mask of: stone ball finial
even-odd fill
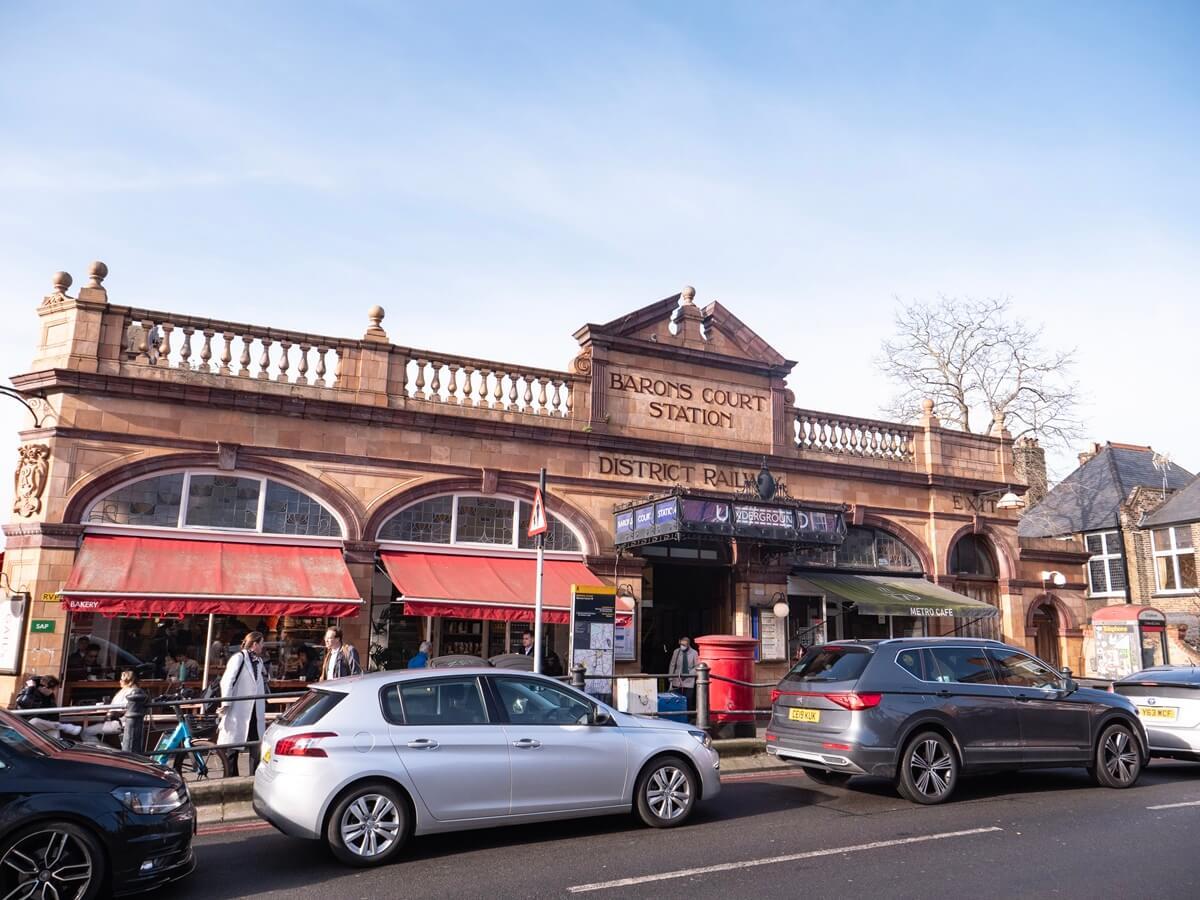
[[[102,288],[102,283],[108,274],[108,267],[103,261],[93,261],[89,268],[89,276],[90,278],[89,287],[94,288]]]
[[[683,305],[692,304],[695,298],[696,292],[695,288],[689,285],[684,287],[683,288],[680,293],[680,304]]]
[[[931,414],[934,408],[934,401],[929,398],[924,398],[921,403],[923,411],[926,415]]]
[[[59,271],[54,274],[52,284],[55,292],[63,294],[69,289],[73,282],[72,276],[68,273],[64,271]]]
[[[368,311],[368,318],[372,326],[379,328],[385,315],[385,311],[380,305],[373,305]]]

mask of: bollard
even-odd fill
[[[142,754],[144,749],[144,740],[147,694],[142,688],[134,686],[127,696],[127,704],[123,719],[123,729],[121,746],[123,751]]]
[[[695,668],[695,685],[696,721],[697,727],[702,730],[707,730],[709,725],[709,714],[710,670],[708,664],[700,661]]]
[[[571,668],[571,686],[581,690],[585,690],[585,676],[586,668],[581,662]]]

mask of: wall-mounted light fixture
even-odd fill
[[[1063,587],[1067,582],[1066,576],[1061,572],[1054,570],[1048,570],[1040,572],[1043,589],[1048,581],[1057,587]]]
[[[776,618],[782,619],[787,617],[790,613],[790,606],[788,603],[786,595],[782,592],[775,592],[772,598],[773,604],[772,611]]]
[[[977,499],[982,500],[996,498],[995,509],[1007,511],[1021,509],[1027,506],[1024,498],[1012,491],[1011,486],[1006,486],[1006,488],[976,493]]]

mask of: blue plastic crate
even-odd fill
[[[658,694],[658,712],[661,718],[683,722],[687,722],[687,700],[684,695],[671,692]]]

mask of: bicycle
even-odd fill
[[[216,749],[216,743],[208,738],[217,732],[216,717],[185,712],[183,705],[174,705],[174,710],[178,725],[171,731],[162,733],[152,757],[159,765],[170,766],[181,776],[191,773],[198,779],[221,778],[225,776],[226,762],[224,751]],[[157,702],[190,698],[179,695],[166,695],[156,699]],[[171,750],[193,750],[189,753],[170,753]]]

